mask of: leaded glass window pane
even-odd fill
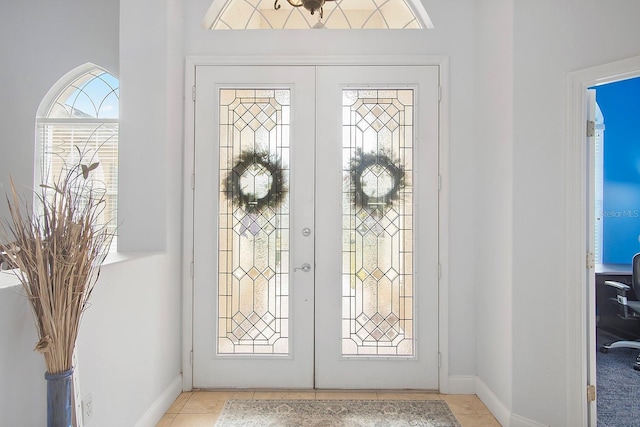
[[[409,6],[406,0],[346,0],[328,1],[324,4],[321,19],[319,11],[312,15],[303,7],[293,7],[285,0],[279,0],[275,3],[280,7],[275,9],[273,0],[227,0],[221,0],[213,3],[206,19],[206,26],[214,30],[227,29],[305,29],[316,28],[339,29],[413,29],[430,28],[432,25],[422,5],[415,1]],[[218,12],[215,16],[209,16],[213,10]]]
[[[414,352],[414,328],[413,309],[414,305],[413,262],[413,188],[412,184],[413,146],[413,116],[414,94],[412,89],[381,89],[343,89],[343,206],[342,355],[347,356],[412,356]]]
[[[46,118],[84,118],[117,119],[119,115],[119,82],[115,77],[99,69],[94,69],[84,74],[67,86],[62,91],[51,105],[47,114]]]
[[[289,197],[287,189],[289,178],[289,161],[290,89],[220,89],[220,206],[218,235],[219,247],[218,261],[219,271],[218,302],[219,306],[218,329],[218,354],[289,354]]]

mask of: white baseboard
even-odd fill
[[[512,417],[512,413],[496,395],[489,388],[480,378],[476,378],[476,394],[502,426],[507,426],[514,427],[510,424]]]
[[[548,426],[513,413],[493,392],[484,382],[474,375],[466,376],[449,376],[447,390],[440,391],[447,394],[476,394],[503,427],[547,427]]]
[[[137,427],[155,427],[160,420],[182,391],[182,375],[180,374],[173,380],[169,386],[156,400],[135,425]]]
[[[537,422],[518,415],[512,413],[510,422],[509,426],[512,427],[548,427],[548,425]]]

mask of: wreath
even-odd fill
[[[265,152],[252,150],[241,153],[234,166],[227,174],[224,185],[224,192],[229,200],[246,211],[254,213],[261,212],[266,208],[275,208],[281,204],[287,192],[284,176],[280,159]]]
[[[361,149],[357,149],[355,155],[350,161],[349,169],[351,185],[352,201],[356,207],[374,211],[383,210],[393,204],[399,197],[399,190],[404,186],[405,170],[398,160],[394,161],[384,152],[363,153]],[[374,185],[368,185],[372,180]],[[379,183],[382,178],[383,182]]]

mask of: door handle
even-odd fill
[[[308,272],[311,270],[311,266],[309,263],[305,263],[300,267],[298,267],[294,268],[294,272],[298,270],[302,270],[304,272]]]

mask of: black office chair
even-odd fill
[[[623,283],[612,281],[605,281],[605,285],[613,287],[616,291],[616,299],[611,298],[619,306],[619,316],[626,320],[640,320],[640,301],[637,300],[640,296],[640,253],[633,255],[632,266],[632,285],[631,287]],[[615,348],[630,348],[640,350],[640,341],[620,340],[608,343],[600,347],[601,353],[608,353],[609,350]],[[633,367],[636,370],[640,370],[640,356],[639,354]],[[630,290],[635,299],[629,301],[627,294]]]

